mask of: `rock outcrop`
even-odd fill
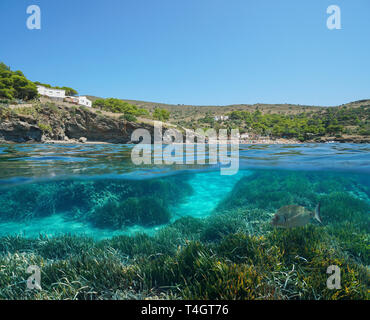
[[[39,128],[36,121],[30,117],[11,115],[5,118],[0,118],[0,140],[5,141],[15,142],[22,143],[32,141],[36,142],[41,141],[43,135],[43,131]]]
[[[309,141],[307,142],[322,143],[327,143],[331,142],[338,143],[345,143],[366,144],[370,143],[370,136],[366,136],[348,135],[342,135],[344,136],[336,137],[321,137],[321,138],[314,141]]]
[[[141,124],[107,116],[96,113],[85,108],[70,107],[50,105],[40,105],[29,110],[22,110],[26,115],[8,107],[0,107],[0,141],[7,142],[24,143],[56,141],[79,141],[82,137],[84,142],[94,141],[95,142],[120,143],[130,143],[132,132],[138,128],[143,128],[153,132],[153,127],[148,124]]]

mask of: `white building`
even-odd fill
[[[84,96],[75,97],[78,99],[78,104],[81,105],[88,107],[92,107],[92,101],[90,100],[85,96]]]
[[[92,101],[91,101],[85,96],[75,97],[77,96],[68,96],[63,100],[66,102],[78,105],[82,105],[88,107],[92,107]]]
[[[56,98],[63,99],[67,96],[65,94],[65,90],[49,88],[42,86],[38,85],[37,88],[39,94],[43,96],[47,96],[51,98]]]
[[[39,85],[37,87],[38,92],[40,95],[49,97],[55,99],[61,99],[71,103],[76,103],[74,104],[82,105],[88,107],[92,107],[92,101],[90,100],[85,96],[74,97],[66,96],[65,94],[65,90],[49,88]]]
[[[229,116],[225,116],[221,115],[222,116],[215,116],[214,119],[216,121],[225,121],[229,119]]]
[[[248,133],[244,133],[240,135],[240,139],[246,139],[250,138],[250,135]]]

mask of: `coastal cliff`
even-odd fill
[[[120,143],[124,144],[131,143],[131,136],[133,131],[139,128],[148,130],[153,138],[154,125],[152,120],[142,118],[135,121],[128,121],[123,115],[85,107],[69,105],[65,103],[55,103],[45,99],[31,104],[10,106],[0,105],[0,143],[97,143]],[[343,133],[339,135],[325,134],[308,137],[305,141],[301,141],[295,137],[285,137],[262,134],[249,134],[248,138],[240,137],[240,144],[285,144],[338,142],[339,143],[370,143],[370,135]],[[192,128],[192,123],[185,123],[181,125],[177,124],[178,128]],[[177,126],[169,123],[164,123],[164,128]],[[199,123],[199,127],[208,128],[204,123]],[[233,125],[237,126],[238,122],[230,120]],[[217,124],[219,129],[225,128],[221,124]]]
[[[83,142],[90,141],[95,142],[118,143],[130,143],[131,134],[135,129],[140,128],[146,129],[152,132],[154,127],[149,124],[132,122],[100,114],[86,108],[59,106],[49,103],[47,104],[16,108],[0,107],[0,141],[7,143],[32,143],[53,141],[68,142],[78,141]]]

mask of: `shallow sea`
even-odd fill
[[[151,234],[182,217],[209,218],[219,210],[243,208],[248,205],[265,210],[271,215],[280,205],[297,204],[313,209],[316,199],[337,192],[343,192],[369,203],[370,177],[370,145],[340,144],[264,145],[239,145],[239,170],[234,175],[221,175],[221,165],[134,165],[131,160],[132,145],[66,145],[44,144],[39,145],[0,145],[0,236],[13,235],[22,235],[26,237],[36,237],[41,234],[51,236],[63,234],[84,234],[98,239],[109,238],[116,235],[143,232]]]

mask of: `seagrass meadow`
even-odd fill
[[[368,147],[351,145],[335,146],[310,146],[245,147],[241,152],[241,168],[235,176],[222,176],[218,170],[173,169],[165,174],[158,173],[162,168],[140,168],[144,173],[140,179],[129,179],[127,172],[140,176],[138,169],[112,168],[112,159],[119,157],[119,153],[107,146],[42,146],[31,153],[29,147],[3,147],[0,151],[2,179],[0,191],[0,299],[188,299],[202,300],[215,299],[266,299],[270,300],[311,299],[337,300],[341,299],[368,300],[370,279],[370,219]],[[284,205],[295,204],[313,210],[319,202],[322,224],[314,221],[302,227],[287,229],[273,227],[270,222],[275,212]],[[32,265],[39,267],[41,272],[41,289],[27,290],[27,267]],[[333,264],[340,268],[340,289],[329,289],[327,268]],[[53,168],[64,172],[54,177],[42,176],[42,172],[50,172]],[[84,148],[99,148],[94,156],[88,157]],[[103,172],[96,171],[105,165]]]

